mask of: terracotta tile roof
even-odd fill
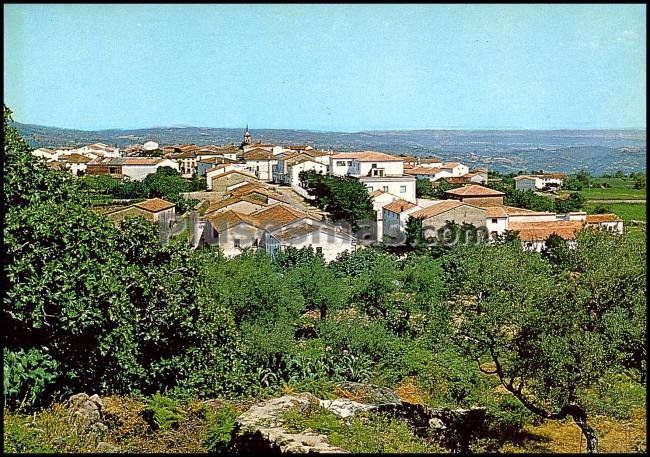
[[[370,198],[374,198],[386,193],[381,190],[376,190],[372,192],[369,195]]]
[[[267,203],[247,196],[234,196],[215,202],[211,203],[206,210],[204,214],[207,215],[221,209],[240,202],[246,202],[261,206],[267,206]]]
[[[310,149],[302,151],[302,153],[308,155],[312,157],[319,157],[326,156],[330,155],[330,153],[326,151],[319,150],[313,149]]]
[[[236,188],[232,190],[231,193],[232,196],[240,196],[249,195],[254,193],[286,203],[290,203],[284,195],[277,193],[272,190],[267,188],[261,183],[249,183]]]
[[[281,203],[278,203],[250,214],[251,216],[256,218],[259,222],[259,226],[269,229],[273,229],[303,218],[309,217],[309,214]]]
[[[435,216],[456,208],[463,205],[478,209],[485,210],[484,208],[480,208],[460,202],[456,200],[446,200],[439,203],[433,204],[427,207],[420,210],[414,212],[410,214],[411,216],[424,219]]]
[[[351,235],[345,232],[336,230],[332,227],[310,224],[306,222],[305,223],[297,224],[275,231],[272,236],[282,242],[285,242],[292,239],[299,238],[312,233],[317,232],[324,233],[345,238],[351,238]]]
[[[441,168],[446,168],[444,169],[450,168],[454,168],[462,164],[455,162],[446,162],[448,163],[443,163]]]
[[[394,161],[398,161],[402,162],[404,160],[400,157],[380,152],[372,151],[359,151],[357,152],[353,152],[333,154],[331,157],[334,159],[354,159],[360,162],[371,162],[375,161],[379,162]]]
[[[399,214],[405,211],[407,211],[417,206],[414,204],[403,199],[399,199],[387,204],[383,206],[383,209]]]
[[[285,159],[288,167],[301,163],[308,161],[314,161],[314,158],[310,156],[303,154],[299,154],[286,159]]]
[[[137,207],[151,212],[157,212],[165,210],[171,208],[175,207],[174,203],[158,198],[152,198],[139,203],[133,205]]]
[[[533,241],[542,241],[547,239],[550,235],[555,234],[566,240],[572,240],[576,238],[576,233],[582,229],[583,225],[582,221],[551,221],[547,222],[510,223],[508,229],[512,231],[518,231],[520,240],[528,242]]]
[[[176,153],[171,153],[167,155],[167,158],[172,159],[191,158],[195,158],[196,154],[192,151],[182,151],[184,152]]]
[[[260,148],[255,148],[243,153],[244,160],[274,160],[275,158],[271,152]]]
[[[219,156],[215,157],[207,157],[200,160],[199,159],[199,163],[212,164],[212,163],[217,164],[229,164],[236,163],[236,161],[237,160],[224,157],[220,157]]]
[[[233,174],[237,174],[251,178],[257,179],[254,174],[251,173],[244,170],[231,170],[220,174],[218,174],[212,177],[212,181],[220,179],[226,176],[229,176]]]
[[[223,212],[217,213],[211,215],[205,216],[205,219],[210,222],[217,231],[223,231],[243,223],[250,225],[257,228],[259,224],[257,219],[248,215],[231,210],[228,210]]]
[[[544,212],[540,212],[527,209],[508,206],[502,205],[504,206],[494,206],[486,207],[487,211],[487,217],[503,217],[521,215],[547,215],[553,213]]]
[[[488,188],[480,185],[472,184],[456,189],[452,189],[444,193],[456,196],[463,196],[467,197],[476,196],[500,196],[505,195],[504,193],[499,191]]]
[[[465,176],[455,177],[443,177],[444,180],[451,184],[463,184],[469,182],[469,178],[472,176],[466,175]]]
[[[420,163],[442,163],[442,162],[439,158],[435,157],[430,157],[426,158],[422,158],[420,161]]]
[[[586,215],[586,223],[591,223],[612,222],[621,222],[623,221],[620,217],[615,214],[595,214],[591,215]]]
[[[257,189],[264,189],[264,184],[260,182],[252,182],[247,184],[246,184],[233,190],[233,195],[243,195]]]
[[[214,171],[230,166],[232,164],[229,164],[221,163],[207,169],[206,172],[207,173]]]
[[[439,173],[441,169],[434,167],[427,167],[418,166],[411,168],[404,168],[404,174],[415,175],[426,175],[433,176]]]
[[[61,162],[72,163],[87,163],[92,161],[92,159],[86,156],[80,154],[74,153],[73,154],[65,155],[59,157],[59,161]]]
[[[156,165],[164,160],[160,158],[132,157],[127,158],[121,158],[110,160],[109,165],[114,163],[118,165],[134,165],[132,166],[141,165]]]

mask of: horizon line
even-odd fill
[[[250,131],[261,130],[281,130],[302,131],[320,133],[346,133],[351,134],[355,133],[376,132],[411,131],[614,131],[633,130],[646,131],[646,127],[613,127],[591,128],[564,127],[548,128],[495,127],[459,127],[454,126],[450,127],[405,128],[395,128],[355,130],[327,130],[303,128],[269,128],[265,127],[255,128],[249,128]],[[86,132],[100,132],[113,130],[124,131],[132,130],[169,129],[182,129],[186,128],[207,129],[236,130],[244,130],[246,127],[216,127],[185,125],[181,124],[144,127],[116,127],[92,129],[69,127],[60,127],[56,126],[21,122],[13,120],[14,123],[63,130],[74,130]]]

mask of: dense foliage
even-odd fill
[[[206,183],[204,179],[196,178],[189,180],[182,178],[179,172],[169,167],[161,167],[154,173],[149,175],[142,181],[120,180],[107,175],[87,175],[80,179],[80,187],[85,190],[92,196],[109,195],[114,198],[121,199],[138,199],[159,197],[175,203],[180,212],[184,212],[194,208],[199,201],[185,198],[180,194],[187,192],[205,190]]]
[[[316,206],[330,213],[334,220],[347,221],[354,230],[358,230],[360,221],[374,221],[375,214],[365,186],[354,178],[333,176],[320,174],[313,170],[300,173],[299,177],[303,186],[314,199]]]

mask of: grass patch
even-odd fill
[[[594,214],[599,207],[603,207],[607,213],[613,213],[619,216],[625,221],[635,220],[642,221],[646,221],[646,203],[587,203],[585,206],[585,210],[590,214]]]
[[[285,412],[283,416],[286,428],[293,433],[301,432],[308,428],[328,436],[328,440],[331,445],[336,446],[353,453],[438,453],[445,451],[435,444],[417,437],[405,422],[371,413],[363,413],[347,419],[342,419],[333,413],[323,408],[316,408],[307,412],[294,408]]]
[[[608,188],[595,188],[585,188],[579,192],[587,200],[635,200],[637,199],[642,200],[646,199],[646,193],[645,189],[621,188],[616,188],[612,187]]]

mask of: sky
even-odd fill
[[[646,125],[646,5],[539,5],[419,4],[291,5],[269,4],[192,5],[4,4],[4,101],[19,122],[85,130],[169,126],[276,128],[339,131],[418,129],[593,129],[642,128]]]

